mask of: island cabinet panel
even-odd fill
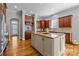
[[[72,16],[66,16],[66,27],[71,27],[71,20]]]
[[[70,27],[71,29],[72,25],[71,27],[72,23],[71,25],[72,15],[70,15],[68,16],[60,17],[59,20],[59,27],[61,28],[65,28]]]
[[[35,47],[35,35],[32,34],[31,37],[31,45]]]
[[[52,40],[49,38],[47,38],[43,37],[42,40],[43,38],[43,42],[44,44],[43,45],[44,49],[43,47],[44,52],[43,50],[44,54],[44,55],[48,56],[49,54],[51,56],[53,51],[52,50],[52,46],[53,48],[52,44]]]
[[[64,40],[65,35],[60,36],[56,38],[52,38],[46,37],[41,35],[35,34],[32,33],[31,44],[35,49],[39,51],[42,55],[47,56],[57,56],[64,55],[65,43],[65,38]],[[62,42],[63,42],[63,43],[62,44]]]
[[[37,35],[36,36],[36,41],[37,45],[36,43],[37,47],[37,50],[42,53],[43,51],[43,40],[41,36]]]
[[[64,27],[64,18],[62,17],[63,18],[59,18],[59,27],[62,28]]]

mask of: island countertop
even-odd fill
[[[66,34],[62,33],[53,33],[41,32],[37,32],[32,34],[43,36],[45,37],[52,38],[53,39]]]

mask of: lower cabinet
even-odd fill
[[[46,56],[59,56],[64,54],[65,44],[65,40],[64,42],[65,38],[65,35],[63,35],[59,37],[54,39],[46,37],[40,35],[32,34],[31,43],[31,45],[43,55]]]
[[[25,32],[25,37],[26,41],[27,39],[31,39],[31,32]]]
[[[66,41],[65,42],[70,44],[71,42],[72,44],[71,33],[64,33],[66,34],[65,39]]]

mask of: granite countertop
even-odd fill
[[[40,35],[45,37],[52,38],[53,39],[66,34],[62,33],[53,33],[41,32],[37,32],[32,34]]]
[[[71,28],[56,28],[48,30],[51,32],[56,32],[61,33],[59,32],[64,33],[72,33],[72,32]]]

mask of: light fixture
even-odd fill
[[[17,6],[14,6],[14,8],[17,8]]]
[[[30,13],[33,13],[33,11],[30,11]]]
[[[51,9],[51,11],[55,9],[51,8],[50,11]]]

